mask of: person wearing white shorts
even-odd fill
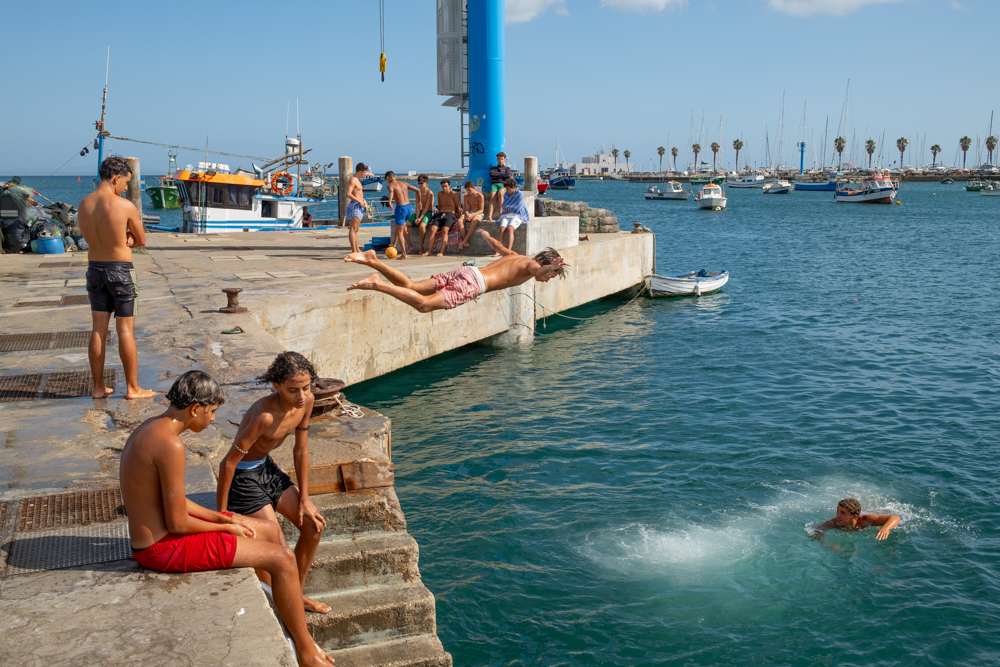
[[[500,227],[499,242],[504,244],[504,235],[508,234],[508,240],[506,246],[506,250],[512,250],[515,230],[523,223],[529,221],[529,215],[522,194],[518,189],[516,182],[513,178],[508,178],[504,184],[506,194],[502,207],[502,212],[498,222]]]

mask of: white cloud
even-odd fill
[[[819,14],[841,16],[855,11],[866,5],[898,2],[902,0],[767,0],[767,5],[770,10],[801,17]]]
[[[506,14],[506,23],[510,24],[527,22],[532,20],[545,12],[550,8],[554,9],[557,14],[564,15],[568,14],[565,4],[566,0],[506,0],[505,8]]]
[[[648,10],[657,11],[661,11],[669,7],[682,7],[687,4],[687,0],[601,0],[600,6],[603,8],[610,8],[625,11],[644,11]]]

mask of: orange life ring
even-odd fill
[[[293,180],[291,176],[288,172],[283,171],[273,174],[271,181],[271,188],[279,195],[285,196],[291,193],[293,189]],[[279,187],[279,182],[283,182],[287,183],[285,187]]]

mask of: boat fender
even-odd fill
[[[287,172],[283,171],[274,174],[271,180],[271,187],[278,195],[285,196],[291,193],[293,189],[293,183],[291,175]],[[283,188],[278,185],[283,182],[285,185]]]
[[[696,283],[695,285],[694,292],[695,296],[701,296],[701,293],[700,284]]]

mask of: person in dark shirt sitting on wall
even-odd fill
[[[489,169],[491,181],[490,196],[486,216],[486,220],[493,220],[492,215],[495,206],[498,215],[498,219],[502,210],[504,197],[504,184],[507,179],[513,178],[513,173],[510,167],[506,165],[506,156],[504,152],[497,153],[497,164]]]

